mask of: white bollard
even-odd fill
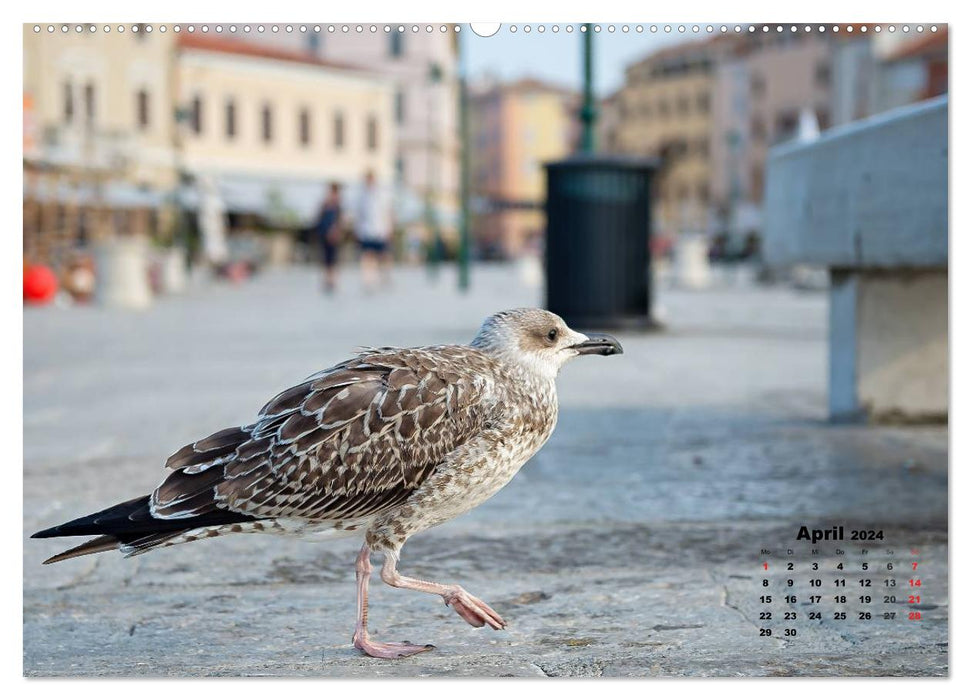
[[[519,258],[516,264],[518,268],[520,280],[526,288],[533,289],[537,289],[543,285],[544,277],[543,263],[539,256],[534,254],[525,254]]]
[[[185,290],[187,283],[187,272],[186,251],[181,247],[177,246],[165,251],[162,256],[161,275],[161,286],[164,293],[169,294],[178,294]]]
[[[675,256],[676,278],[678,286],[691,289],[703,289],[709,286],[711,279],[711,273],[708,255],[708,244],[705,236],[697,234],[683,234],[678,237],[675,249]]]
[[[146,239],[142,236],[135,235],[122,238],[113,238],[99,243],[95,248],[96,280],[96,300],[101,305],[114,308],[145,309],[151,305],[152,297],[148,276],[148,245]]]

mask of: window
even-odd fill
[[[751,167],[751,193],[756,201],[761,201],[763,196],[764,184],[764,173],[761,165],[756,164]]]
[[[234,99],[228,99],[225,106],[225,134],[228,140],[234,139],[237,133],[236,114],[236,107]]]
[[[707,159],[710,151],[709,146],[709,140],[705,137],[701,137],[696,143],[696,147],[698,156],[704,159]]]
[[[708,113],[710,110],[710,96],[707,92],[703,92],[698,94],[697,99],[697,106],[698,110],[702,113]]]
[[[403,181],[405,177],[405,169],[406,167],[404,157],[399,155],[396,159],[395,163],[395,167],[396,177],[399,182]]]
[[[93,123],[95,116],[95,89],[94,84],[89,82],[84,86],[84,102],[85,118],[88,123]]]
[[[660,116],[666,118],[669,114],[669,103],[665,100],[661,99],[658,104],[658,109]]]
[[[397,124],[402,124],[405,119],[405,95],[402,89],[398,89],[395,94],[395,100],[394,104],[395,114],[395,120]]]
[[[334,146],[336,150],[340,150],[343,148],[345,140],[345,132],[344,117],[342,112],[336,112],[334,118]]]
[[[775,124],[774,143],[778,143],[790,140],[798,133],[799,115],[797,111],[793,110],[778,112],[775,117]]]
[[[815,72],[815,81],[817,86],[824,88],[830,86],[831,76],[831,70],[829,64],[821,61],[816,67]]]
[[[703,205],[708,203],[710,196],[709,187],[707,183],[699,183],[697,187],[697,200]]]
[[[64,83],[63,99],[64,97],[63,108],[64,122],[69,124],[73,121],[74,113],[74,98],[73,87],[70,81]]]
[[[203,108],[202,99],[199,95],[192,99],[190,114],[190,126],[192,131],[197,135],[202,133],[202,112]]]
[[[393,57],[401,57],[404,53],[403,39],[404,41],[403,33],[395,31],[392,31],[389,35],[389,54]]]
[[[378,125],[376,117],[373,115],[368,116],[366,128],[367,130],[367,147],[369,151],[375,151],[378,147]]]
[[[766,129],[764,121],[760,117],[756,116],[751,120],[751,134],[754,141],[759,142],[764,142],[766,138]]]
[[[830,126],[830,115],[828,109],[824,107],[818,107],[815,112],[818,125],[820,130],[827,130]]]
[[[683,115],[688,113],[689,109],[689,97],[683,95],[678,98],[677,105],[678,112]]]
[[[269,143],[272,139],[272,111],[269,104],[264,104],[261,111],[261,127],[262,139],[265,143]]]
[[[753,97],[760,97],[765,93],[766,87],[765,79],[759,75],[752,75],[750,89]]]
[[[304,107],[299,114],[299,132],[300,144],[303,146],[308,146],[311,141],[311,124],[310,113],[308,109]]]
[[[142,89],[137,92],[136,99],[137,125],[140,129],[144,130],[148,127],[150,122],[149,111],[149,96],[146,90]]]

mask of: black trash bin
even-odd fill
[[[655,324],[651,316],[651,290],[649,245],[651,221],[650,194],[651,179],[658,166],[658,160],[593,154],[576,156],[547,164],[546,304],[548,309],[562,316],[568,324],[578,329],[617,328],[653,328]]]

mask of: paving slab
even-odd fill
[[[315,271],[298,267],[266,273],[239,287],[197,281],[184,296],[165,298],[144,314],[85,308],[24,311],[24,673],[29,676],[516,676],[938,676],[948,674],[947,427],[834,426],[825,422],[826,296],[771,287],[730,287],[700,292],[660,288],[658,302],[668,325],[663,333],[622,336],[625,356],[573,363],[560,376],[561,422],[548,444],[501,493],[472,513],[413,538],[403,550],[401,569],[408,574],[458,582],[490,603],[511,623],[506,630],[472,629],[434,597],[372,584],[372,632],[379,639],[435,643],[435,651],[393,663],[361,657],[353,648],[355,538],[320,544],[256,535],[217,538],[125,559],[113,552],[40,567],[63,543],[27,539],[31,532],[148,491],[161,479],[164,458],[185,443],[223,427],[248,421],[269,396],[363,345],[407,345],[469,341],[484,316],[499,309],[541,303],[541,291],[521,283],[511,267],[481,266],[469,295],[456,294],[447,271],[434,285],[418,270],[398,270],[393,291],[363,297],[353,274],[335,298],[320,295]],[[920,549],[922,604],[880,604],[879,611],[922,612],[920,622],[854,618],[867,607],[850,600],[847,620],[808,621],[809,603],[773,604],[773,614],[798,613],[798,637],[760,636],[762,549],[772,549],[772,566],[791,560],[803,583],[814,560],[830,574],[839,558],[798,547],[790,558],[783,555],[801,525],[880,528],[901,561],[911,548]],[[771,577],[773,596],[787,595],[782,577]]]

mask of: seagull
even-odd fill
[[[458,585],[437,583],[404,576],[398,570],[401,548],[411,536],[463,514],[495,495],[550,438],[559,415],[555,380],[562,366],[579,355],[621,355],[622,345],[610,335],[572,331],[560,317],[543,309],[525,308],[499,312],[486,319],[470,344],[403,348],[364,348],[353,358],[319,372],[270,399],[252,424],[225,429],[185,446],[167,459],[168,475],[152,493],[34,534],[35,538],[96,535],[94,539],[48,559],[45,564],[116,549],[129,557],[162,547],[233,533],[266,533],[323,539],[364,534],[364,542],[356,561],[357,619],[352,645],[368,656],[389,659],[406,657],[435,648],[431,645],[375,641],[368,634],[368,596],[372,553],[384,555],[380,578],[390,586],[435,594],[472,626],[505,629],[506,623],[494,609]]]

